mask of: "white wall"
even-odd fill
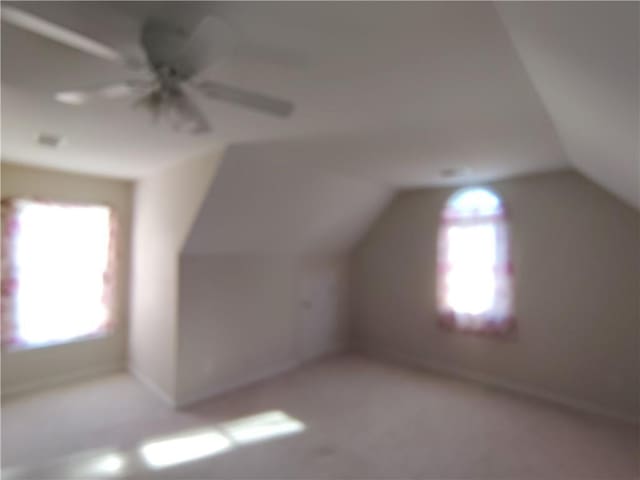
[[[640,414],[638,368],[640,361],[640,214],[575,172],[567,171],[503,181],[491,185],[502,197],[511,215],[511,230],[515,270],[517,336],[506,340],[447,332],[437,327],[435,285],[437,231],[441,208],[452,191],[447,189],[418,190],[399,194],[371,229],[354,254],[351,284],[355,342],[360,350],[411,363],[425,365],[499,384],[505,384],[597,410],[637,419]]]
[[[241,385],[279,373],[311,359],[344,349],[346,344],[346,263],[344,258],[328,257],[300,257],[246,253],[242,254],[183,255],[180,264],[180,308],[178,370],[178,405],[186,405]]]
[[[341,349],[345,346],[347,289],[347,253],[390,198],[390,189],[316,168],[305,162],[305,155],[281,156],[266,144],[231,147],[226,154],[183,250],[180,265],[180,315],[178,349],[178,403],[184,405],[218,392],[262,378],[316,357]]]
[[[117,213],[119,229],[118,240],[117,288],[113,306],[116,320],[113,332],[103,337],[41,348],[2,352],[2,394],[5,396],[50,386],[69,380],[73,380],[124,369],[126,360],[127,329],[129,296],[128,286],[129,272],[131,207],[132,187],[131,182],[107,178],[73,174],[50,170],[20,166],[3,161],[0,167],[2,197],[35,197],[49,200],[88,203],[104,203],[113,207]]]
[[[296,292],[294,315],[297,323],[296,331],[297,358],[303,361],[313,359],[328,353],[347,349],[349,324],[348,311],[348,256],[310,256],[299,260],[296,281]]]
[[[180,404],[185,404],[244,383],[287,368],[294,363],[294,341],[292,323],[294,271],[293,263],[289,258],[245,254],[204,256],[183,256],[181,260],[179,360],[178,384]]]
[[[156,390],[169,402],[174,403],[176,392],[178,269],[179,252],[182,248],[221,158],[221,152],[215,152],[210,155],[178,164],[139,181],[136,185],[134,200],[133,254],[131,284],[132,289],[130,323],[129,367],[139,378]]]

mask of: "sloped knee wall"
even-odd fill
[[[347,253],[392,196],[389,188],[359,181],[317,168],[304,162],[304,154],[283,156],[276,147],[251,145],[230,148],[209,191],[180,257],[180,273],[177,372],[177,396],[179,404],[185,405],[229,389],[281,372],[302,362],[342,348],[346,345]]]

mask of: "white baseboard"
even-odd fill
[[[200,392],[194,394],[188,395],[184,398],[174,400],[165,392],[146,376],[142,374],[133,366],[129,364],[129,372],[142,384],[162,399],[164,403],[173,408],[186,408],[200,402],[211,398],[252,384],[261,381],[272,378],[292,370],[306,363],[313,362],[325,357],[343,353],[347,350],[346,345],[340,344],[330,351],[309,359],[291,359],[276,364],[272,364],[243,376],[242,378],[217,384]]]
[[[29,394],[56,387],[88,380],[98,377],[111,374],[122,372],[126,371],[124,363],[116,363],[105,365],[83,369],[72,373],[49,377],[32,382],[28,382],[14,386],[6,387],[2,389],[2,398],[6,399]]]
[[[349,352],[349,348],[346,342],[340,342],[332,345],[328,347],[321,351],[315,352],[311,354],[304,352],[298,354],[298,359],[297,363],[300,366],[327,358],[340,355],[345,354]]]
[[[201,392],[188,396],[184,399],[180,399],[177,403],[177,408],[185,408],[192,405],[215,396],[223,394],[254,383],[274,377],[289,371],[301,365],[298,361],[291,360],[286,362],[277,364],[273,364],[244,376],[240,379],[226,382],[218,384]]]
[[[177,403],[177,408],[184,408],[213,397],[219,395],[247,386],[254,383],[272,378],[312,362],[318,361],[324,358],[341,354],[347,352],[347,347],[346,343],[340,343],[333,346],[329,349],[323,352],[308,358],[293,358],[286,361],[270,365],[245,376],[241,379],[219,384],[200,393],[188,396]]]
[[[363,354],[379,359],[423,369],[436,373],[443,374],[489,386],[557,404],[587,413],[603,416],[636,425],[640,424],[640,418],[612,410],[593,403],[559,394],[544,391],[518,383],[477,372],[453,366],[431,359],[424,359],[376,348],[362,346],[356,350]]]
[[[132,365],[128,365],[128,370],[130,374],[144,386],[153,393],[157,396],[168,406],[172,408],[176,408],[176,402],[172,399],[170,395],[168,394],[154,382],[151,380]]]

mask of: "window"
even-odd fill
[[[11,348],[25,348],[49,345],[105,333],[110,323],[110,299],[112,291],[115,242],[115,225],[113,212],[109,207],[97,205],[78,205],[60,204],[20,199],[2,199],[2,344]]]
[[[514,326],[512,314],[512,268],[509,256],[508,231],[504,207],[499,197],[491,191],[480,188],[469,188],[457,192],[448,200],[442,213],[438,249],[438,305],[441,325],[458,330],[481,332],[506,332]]]

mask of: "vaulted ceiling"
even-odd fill
[[[498,4],[498,8],[533,85],[548,112],[571,164],[594,181],[640,209],[640,2],[506,2]]]
[[[241,254],[249,252],[254,254],[337,255],[348,251],[362,236],[375,218],[387,205],[393,195],[393,190],[354,178],[350,178],[281,153],[278,143],[260,143],[229,147],[205,198],[183,249],[185,254]]]
[[[289,99],[297,105],[292,118],[273,118],[202,98],[197,99],[215,127],[212,135],[194,136],[151,123],[145,112],[131,109],[131,99],[96,102],[79,107],[57,103],[53,97],[57,91],[96,86],[132,77],[126,69],[2,23],[2,159],[84,172],[136,178],[162,166],[229,145],[269,142],[279,154],[331,171],[395,188],[476,181],[573,166],[627,202],[640,207],[640,180],[638,151],[639,83],[639,4],[618,2],[401,2],[20,2],[18,7],[100,41],[126,53],[138,53],[139,28],[146,17],[162,17],[190,29],[204,15],[220,15],[231,25],[239,44],[237,54],[213,64],[204,74],[211,78]],[[41,132],[63,135],[66,140],[58,150],[46,149],[33,140]],[[467,175],[455,180],[443,178],[442,171],[461,168]]]

